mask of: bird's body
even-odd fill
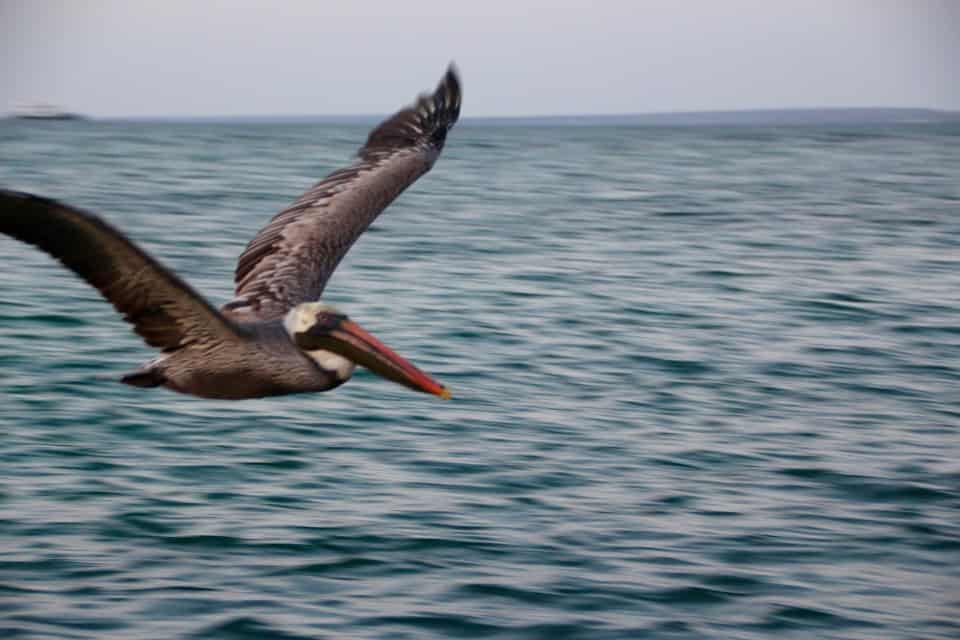
[[[371,222],[408,186],[432,167],[443,147],[446,135],[458,118],[461,97],[458,77],[451,67],[433,94],[421,96],[413,106],[398,112],[373,129],[353,164],[329,175],[277,216],[250,242],[237,263],[235,297],[218,311],[184,282],[100,218],[50,199],[0,189],[0,231],[48,252],[100,291],[148,343],[163,353],[123,379],[128,385],[165,388],[206,398],[237,399],[329,390],[347,381],[358,363],[399,384],[449,398],[446,390],[327,304],[316,302],[340,260]]]
[[[334,370],[323,368],[294,344],[281,321],[270,320],[237,326],[239,337],[228,344],[202,342],[188,346],[150,361],[140,370],[127,375],[122,380],[128,384],[147,387],[162,386],[181,392],[212,399],[241,399],[330,390],[343,383]]]

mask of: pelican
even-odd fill
[[[205,398],[241,399],[330,390],[349,380],[357,364],[406,387],[449,399],[450,391],[390,349],[333,306],[319,301],[326,283],[349,248],[395,198],[432,167],[442,151],[447,134],[459,117],[462,91],[456,70],[451,64],[433,94],[422,94],[412,105],[395,113],[373,129],[352,164],[327,176],[273,218],[245,248],[235,270],[235,297],[217,310],[184,281],[100,217],[45,197],[0,189],[0,232],[47,252],[95,288],[111,303],[148,345],[161,351],[160,355],[120,380],[136,387],[160,387]]]

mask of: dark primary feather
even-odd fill
[[[373,130],[351,166],[334,172],[318,183],[286,209],[280,212],[248,245],[240,257],[235,274],[236,298],[222,308],[232,317],[245,320],[278,318],[298,303],[318,299],[339,262],[355,241],[384,209],[405,189],[431,168],[443,148],[447,132],[458,119],[461,101],[460,83],[455,70],[451,65],[434,93],[421,95],[413,105],[396,113]]]
[[[98,290],[125,318],[148,345],[170,352],[197,342],[217,343],[238,337],[233,326],[181,279],[165,268],[99,217],[52,200],[18,192],[0,190],[0,232],[37,247],[54,257]]]

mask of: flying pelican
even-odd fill
[[[117,309],[149,346],[162,350],[160,355],[120,380],[136,387],[161,387],[206,398],[241,399],[333,389],[349,380],[357,364],[411,389],[450,398],[450,391],[391,350],[333,306],[317,301],[340,260],[363,232],[400,193],[430,169],[441,152],[448,132],[459,117],[462,88],[452,64],[433,93],[421,95],[412,106],[401,110],[374,128],[352,164],[328,175],[270,221],[242,252],[235,273],[235,298],[217,310],[186,283],[101,218],[54,200],[0,189],[0,231],[50,254],[95,288]]]

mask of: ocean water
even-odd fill
[[[152,355],[95,292],[35,249],[0,237],[0,637],[6,638],[586,638],[778,638],[925,639],[960,635],[960,128],[922,125],[875,128],[693,128],[517,127],[466,124],[455,129],[437,166],[393,205],[349,254],[324,296],[454,390],[452,402],[417,394],[363,372],[335,392],[242,402],[216,402],[120,385],[114,379]],[[219,304],[229,298],[236,255],[268,218],[324,174],[344,164],[364,138],[365,127],[310,124],[4,123],[0,123],[0,185],[60,198],[103,214]]]

